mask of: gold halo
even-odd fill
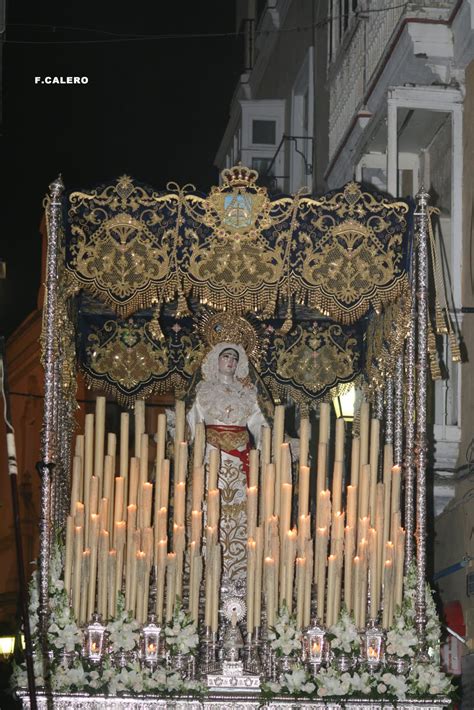
[[[254,362],[259,359],[260,353],[259,341],[255,327],[253,326],[244,318],[228,312],[223,313],[205,314],[201,317],[200,326],[201,332],[203,339],[208,345],[211,348],[219,343],[224,342],[239,344],[243,347],[248,357]]]

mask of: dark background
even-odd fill
[[[162,190],[170,179],[182,184],[192,182],[203,192],[219,178],[213,162],[228,119],[230,102],[242,65],[242,38],[235,34],[235,5],[233,1],[199,3],[123,2],[82,2],[68,8],[64,2],[45,2],[11,2],[7,14],[7,27],[3,52],[3,168],[4,184],[1,214],[0,257],[7,262],[7,279],[0,282],[0,334],[10,334],[35,306],[40,277],[41,241],[39,233],[43,198],[51,181],[61,172],[66,189],[90,187],[125,173]],[[34,76],[88,76],[88,85],[35,85]],[[229,36],[119,41],[117,36],[225,33]]]

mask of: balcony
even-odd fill
[[[330,100],[329,155],[333,157],[354,118],[363,108],[384,66],[400,39],[405,25],[410,22],[418,24],[418,37],[411,37],[412,47],[408,45],[406,49],[412,57],[426,59],[428,54],[415,46],[422,38],[426,39],[434,57],[447,56],[440,33],[446,33],[446,24],[455,4],[455,0],[429,0],[429,2],[414,2],[404,5],[396,1],[374,0],[370,5],[369,11],[360,11],[352,15],[341,38],[335,38],[333,25],[333,46],[339,41],[328,71]],[[410,82],[418,78],[408,71],[405,81]],[[434,36],[430,44],[428,24],[434,31]]]

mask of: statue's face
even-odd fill
[[[236,370],[239,359],[239,355],[237,351],[231,348],[228,348],[223,350],[218,359],[218,370],[220,374],[227,375],[234,375]]]

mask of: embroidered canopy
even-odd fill
[[[202,360],[206,345],[195,326],[202,314],[223,313],[232,314],[234,326],[251,315],[266,343],[264,355],[255,359],[255,366],[274,398],[290,397],[303,404],[316,401],[358,377],[364,367],[373,383],[392,365],[395,347],[386,348],[386,332],[407,313],[412,207],[409,201],[393,200],[353,182],[318,198],[300,194],[273,199],[257,182],[257,173],[240,165],[223,172],[221,186],[212,188],[207,196],[197,194],[192,186],[168,185],[168,192],[160,193],[125,176],[111,184],[89,191],[71,191],[65,201],[65,277],[69,293],[78,293],[80,362],[91,385],[106,387],[125,403],[150,393],[185,389]]]

